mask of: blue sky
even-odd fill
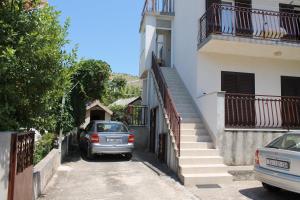
[[[138,74],[139,53],[139,26],[144,0],[77,0],[49,0],[50,5],[55,6],[58,10],[62,12],[60,19],[62,23],[70,16],[71,22],[68,39],[72,41],[69,49],[77,44],[79,45],[78,56],[80,58],[90,58],[103,60],[110,64],[113,72],[121,72],[136,75]]]

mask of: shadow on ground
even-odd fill
[[[71,152],[69,152],[69,156],[64,160],[64,163],[77,162],[81,160],[92,163],[99,162],[97,163],[106,162],[139,162],[143,164],[150,169],[155,173],[160,176],[168,176],[178,182],[180,182],[175,173],[170,170],[167,166],[167,165],[162,162],[159,161],[154,154],[147,152],[144,150],[135,150],[131,159],[129,159],[123,155],[118,154],[116,155],[98,155],[96,156],[92,159],[87,158],[86,152],[80,150],[77,146],[73,146]]]
[[[246,197],[253,200],[298,200],[298,199],[300,200],[300,194],[298,194],[283,190],[281,190],[277,192],[270,192],[266,191],[263,187],[255,187],[257,188],[252,188],[241,190],[239,192]]]

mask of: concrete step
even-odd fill
[[[185,119],[183,118],[199,118],[200,120],[199,115],[198,113],[179,113],[180,117],[181,115],[181,118]]]
[[[193,149],[197,148],[204,149],[212,149],[214,147],[213,143],[209,142],[181,142],[180,145],[181,148],[184,149]]]
[[[203,123],[182,123],[181,126],[181,130],[188,129],[195,129],[204,128],[204,127]]]
[[[180,173],[183,174],[187,174],[185,175],[192,174],[199,174],[216,173],[226,173],[228,172],[228,168],[226,165],[222,164],[207,164],[205,165],[181,165],[180,168]]]
[[[192,165],[209,164],[223,164],[223,158],[219,156],[181,156],[179,159],[179,165]]]
[[[196,148],[192,149],[193,148],[189,149],[182,149],[180,150],[180,154],[182,157],[189,156],[219,156],[219,150],[215,149],[204,149]]]
[[[206,135],[199,136],[195,135],[181,135],[181,141],[184,142],[211,142],[211,140],[210,136]]]
[[[193,106],[189,105],[190,106],[183,107],[179,106],[181,107],[176,107],[177,111],[180,113],[188,112],[189,113],[198,113],[198,112]]]
[[[185,123],[200,123],[201,121],[201,120],[198,116],[198,118],[187,117],[189,118],[182,118],[182,121],[180,122]]]
[[[227,184],[232,183],[233,179],[233,178],[230,174],[226,173],[208,173],[206,174],[182,174],[180,177],[180,178],[184,185],[188,186],[197,185],[201,185],[218,184]]]
[[[182,136],[187,135],[193,135],[200,136],[205,135],[203,136],[208,135],[209,135],[206,129],[204,128],[198,128],[196,129],[181,129],[181,134]]]

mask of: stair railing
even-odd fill
[[[180,155],[180,145],[181,125],[181,118],[179,114],[176,109],[176,107],[170,92],[168,88],[165,80],[161,70],[157,62],[157,59],[154,53],[152,53],[152,69],[154,73],[155,78],[158,85],[161,96],[163,100],[165,110],[169,119],[170,125],[170,127],[173,133],[178,150],[178,154]]]

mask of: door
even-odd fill
[[[156,145],[155,146],[156,142],[156,132],[157,128],[156,124],[157,118],[157,108],[153,108],[155,109],[151,109],[150,114],[150,139],[149,150],[151,153],[155,153]]]
[[[236,20],[236,33],[237,35],[246,36],[251,36],[251,38],[253,33],[252,16],[252,1],[250,0],[235,0],[236,12],[235,16]]]
[[[11,144],[10,167],[9,177],[8,196],[7,200],[32,200],[33,194],[33,162],[34,140],[34,132],[29,132],[27,133],[20,133],[12,135]]]
[[[254,127],[255,125],[255,75],[251,73],[247,73],[231,72],[221,71],[221,90],[226,92],[225,109],[225,126],[233,126]]]
[[[300,128],[300,77],[294,77],[282,76],[281,79],[281,86],[282,104],[282,115],[283,127],[290,128]],[[289,97],[293,97],[294,98],[289,98]]]
[[[91,110],[90,117],[90,121],[101,120],[105,120],[105,111],[103,110]]]
[[[284,28],[287,33],[282,39],[295,40],[300,40],[300,6],[297,6],[289,4],[281,4],[283,3],[279,4],[279,9],[281,14],[280,21],[280,27]]]

